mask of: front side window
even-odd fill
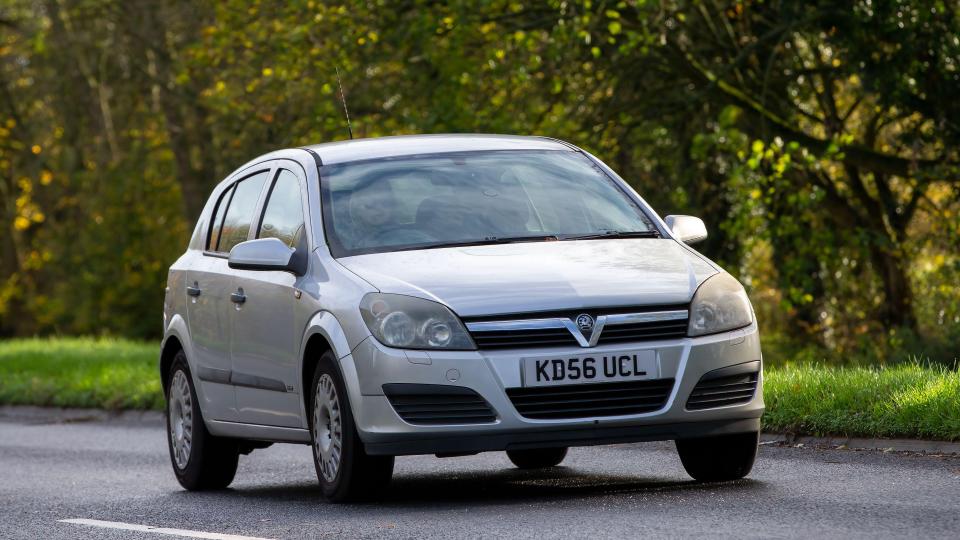
[[[228,252],[237,244],[247,240],[256,205],[265,182],[269,175],[269,171],[264,171],[248,177],[238,182],[230,199],[219,235],[218,243],[213,251],[222,252]]]
[[[300,184],[298,178],[290,171],[281,169],[268,197],[260,229],[258,233],[258,238],[278,238],[290,247],[296,248],[301,240],[304,233],[304,221],[301,200]]]
[[[333,254],[337,257],[409,249],[419,249],[524,238],[562,239],[605,234],[657,234],[648,217],[595,163],[577,151],[487,151],[427,155],[330,165],[321,167],[322,209],[326,233]]]

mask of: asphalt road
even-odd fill
[[[60,520],[87,519],[214,533],[273,538],[458,538],[493,537],[523,538],[750,537],[860,537],[957,538],[960,533],[960,458],[843,450],[763,446],[752,475],[746,480],[716,485],[697,485],[686,476],[670,442],[573,449],[562,467],[533,473],[514,470],[502,452],[442,460],[431,456],[398,458],[393,486],[383,502],[359,505],[332,505],[321,500],[307,446],[279,445],[243,457],[232,489],[214,493],[183,492],[171,474],[162,427],[157,423],[103,422],[63,424],[33,424],[0,420],[0,538],[174,538],[155,533],[99,528]]]

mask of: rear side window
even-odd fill
[[[273,186],[267,201],[261,226],[257,238],[278,238],[290,247],[296,248],[304,232],[304,222],[302,210],[300,185],[297,177],[290,171],[281,169]]]
[[[237,244],[247,240],[256,205],[265,182],[268,177],[269,171],[263,171],[238,182],[233,190],[222,224],[216,246],[212,251],[228,252]]]
[[[221,227],[223,222],[223,218],[230,201],[235,185],[229,187],[224,191],[219,200],[212,220],[210,224],[208,241],[206,247],[206,251],[216,251],[220,236]]]

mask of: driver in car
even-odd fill
[[[394,210],[397,205],[396,199],[389,181],[382,179],[356,187],[351,196],[349,203],[349,212],[355,226],[355,230],[359,233],[356,244],[359,247],[370,247],[382,243],[382,237],[394,228]]]

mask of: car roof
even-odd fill
[[[314,145],[303,147],[317,154],[324,165],[342,163],[361,160],[422,154],[473,151],[514,150],[577,150],[574,146],[555,139],[544,137],[483,134],[436,134],[434,135],[410,135],[348,140]]]

